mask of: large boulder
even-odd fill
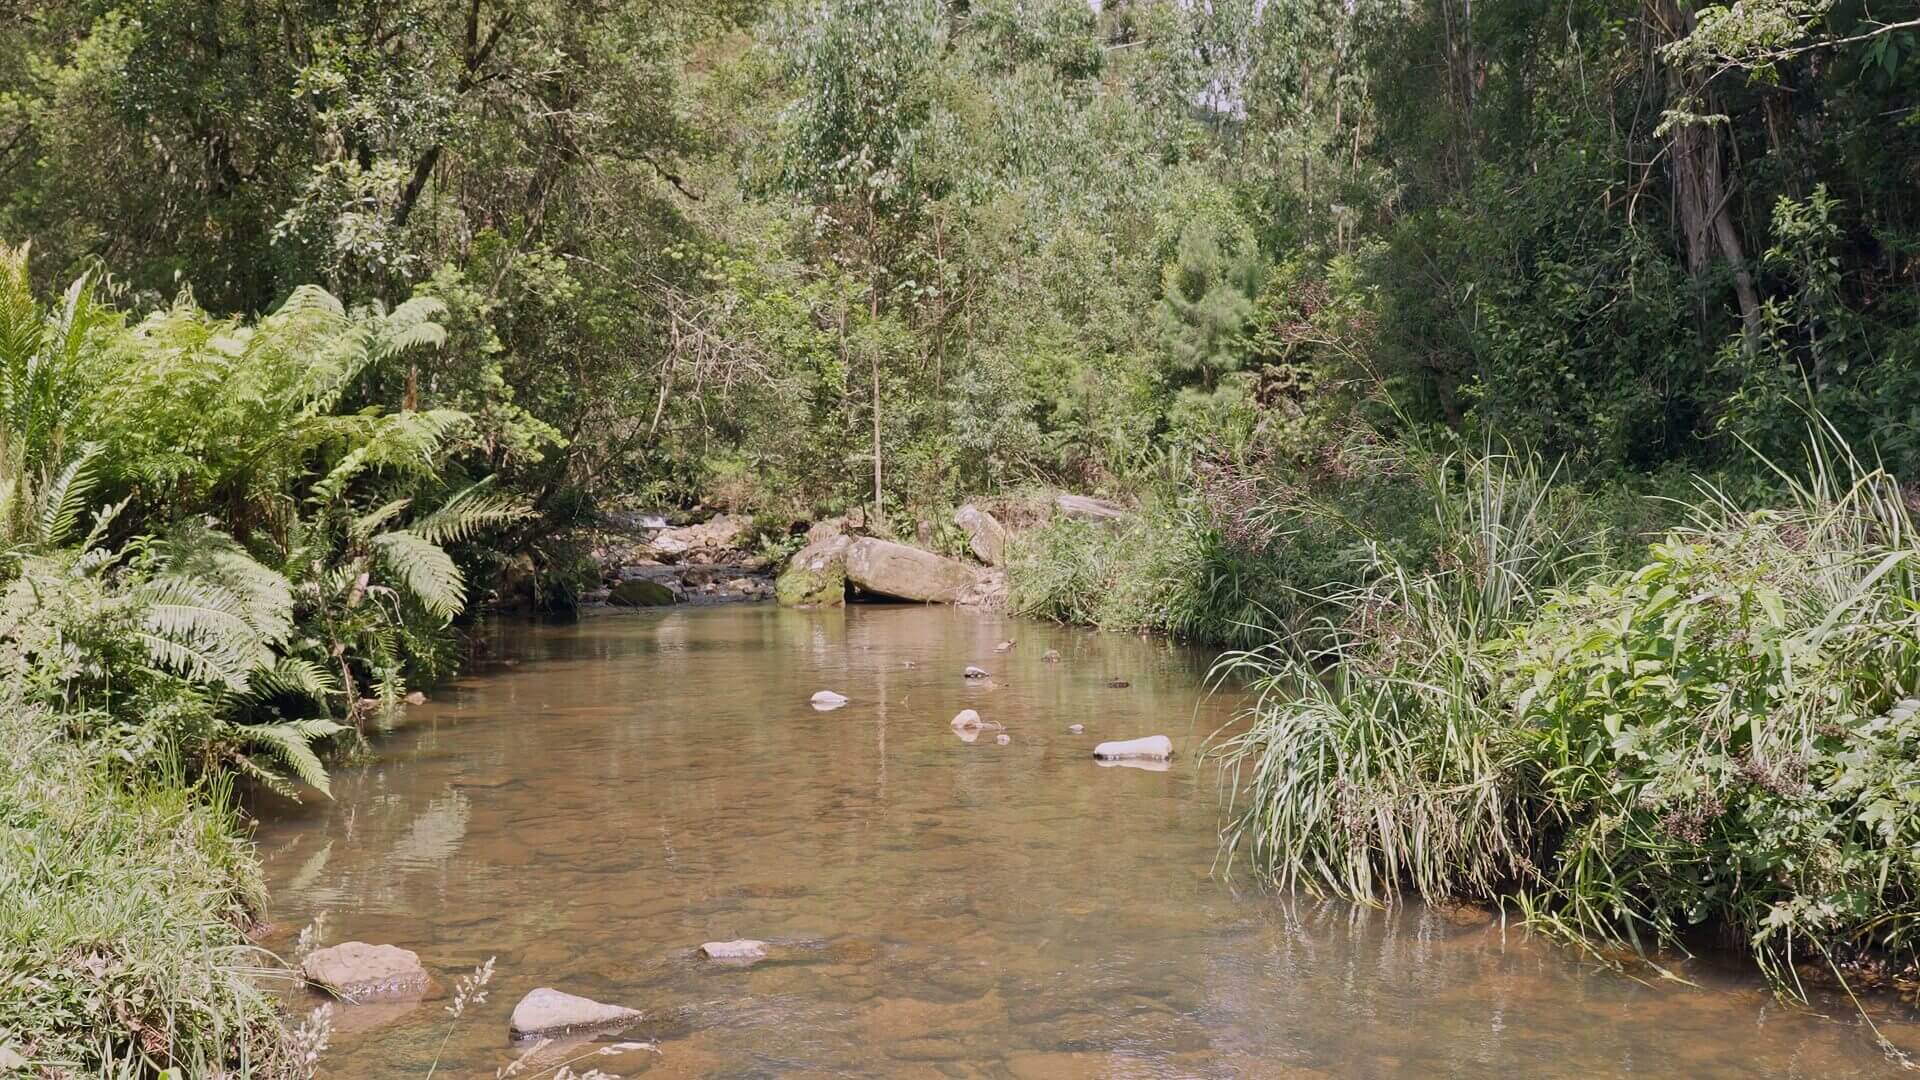
[[[1123,520],[1131,516],[1131,511],[1117,504],[1088,496],[1063,494],[1056,497],[1054,503],[1056,512],[1067,518],[1100,523],[1109,523]]]
[[[625,1027],[641,1018],[639,1010],[605,1003],[543,987],[530,991],[515,1007],[510,1018],[510,1036],[516,1040],[573,1033],[605,1031]]]
[[[976,583],[977,573],[965,563],[901,544],[872,538],[864,538],[852,543],[846,554],[846,579],[865,592],[901,600],[938,603],[956,603]]]
[[[1008,530],[989,511],[968,503],[954,513],[954,522],[967,535],[970,549],[984,563],[991,566],[1004,565],[1009,537]]]
[[[677,598],[670,588],[656,581],[645,579],[633,579],[620,582],[609,591],[608,602],[619,606],[638,607],[667,606],[675,603]]]
[[[306,981],[349,1003],[414,995],[425,992],[429,978],[416,953],[391,945],[347,942],[312,952],[302,961],[301,972]]]
[[[809,544],[796,554],[776,581],[775,590],[778,601],[784,606],[802,606],[809,605],[832,606],[844,604],[847,578],[846,564],[848,552],[853,542],[847,535],[830,532]]]

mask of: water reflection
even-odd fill
[[[330,910],[331,938],[388,941],[419,951],[442,982],[495,954],[500,972],[489,1001],[452,1033],[441,1071],[486,1076],[509,1059],[504,1018],[524,991],[543,984],[648,1010],[629,1038],[658,1039],[660,1052],[626,1052],[609,1071],[643,1076],[904,1075],[1023,1077],[1881,1076],[1889,1067],[1857,1022],[1781,1007],[1749,983],[1688,969],[1707,989],[1643,984],[1572,960],[1483,914],[1287,902],[1214,874],[1217,783],[1195,767],[1193,752],[1233,704],[1199,693],[1200,660],[1162,644],[915,608],[806,613],[747,607],[606,616],[572,628],[511,628],[503,647],[521,661],[443,691],[367,764],[338,777],[335,802],[274,809],[259,833],[282,926]],[[326,1076],[419,1075],[449,1020],[437,1003],[341,1033]],[[1153,732],[1172,736],[1179,759],[1103,768],[1090,757],[1095,742]],[[774,959],[727,969],[693,957],[699,942],[747,937],[781,943]],[[1009,727],[1013,745],[958,740],[950,718],[969,707]],[[852,699],[833,713],[815,713],[808,696],[829,685]],[[991,681],[960,677],[975,662],[994,669]]]

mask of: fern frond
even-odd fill
[[[411,526],[411,531],[436,544],[442,545],[464,541],[484,527],[525,519],[533,514],[532,507],[510,496],[490,491],[491,477],[480,481],[457,493],[443,505]]]
[[[76,527],[88,499],[99,480],[100,445],[89,443],[82,446],[76,455],[56,477],[43,495],[38,540],[46,544],[62,543]]]
[[[406,530],[396,530],[373,537],[372,544],[382,562],[431,613],[442,619],[451,619],[465,605],[464,579],[451,557],[440,546],[417,534]]]
[[[331,719],[313,718],[258,725],[236,725],[229,728],[233,736],[244,743],[263,747],[282,763],[303,783],[330,796],[330,781],[324,765],[313,748],[314,743],[351,729]]]
[[[140,583],[131,592],[140,613],[139,635],[156,665],[184,674],[190,679],[220,684],[234,691],[245,692],[251,671],[272,664],[273,656],[269,642],[250,621],[247,601],[237,593],[213,582],[164,573]]]

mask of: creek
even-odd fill
[[[513,1058],[505,1019],[523,993],[544,986],[644,1009],[647,1018],[620,1038],[659,1046],[580,1061],[626,1077],[1872,1077],[1894,1072],[1856,1012],[1779,1004],[1733,960],[1679,964],[1691,986],[1605,970],[1499,919],[1405,904],[1379,910],[1275,895],[1219,863],[1220,779],[1194,753],[1240,702],[1205,689],[1206,655],[1158,642],[931,607],[863,605],[819,613],[737,605],[596,615],[569,626],[499,623],[488,630],[492,656],[377,741],[369,760],[337,770],[333,800],[262,804],[257,834],[284,951],[293,932],[324,911],[326,940],[387,942],[418,951],[437,984],[424,1002],[343,1007],[323,1077],[420,1077],[447,1036],[438,1076],[488,1076]],[[1178,754],[1166,771],[1096,764],[1095,742],[1167,734]],[[456,1022],[444,1010],[454,977],[492,957],[498,962],[488,998]],[[700,943],[739,937],[772,942],[773,958],[744,968],[699,959]],[[948,721],[968,707],[1007,730],[963,742]],[[1881,1019],[1896,1044],[1920,1047],[1920,1027]],[[824,713],[808,705],[816,690],[844,693],[849,704]]]

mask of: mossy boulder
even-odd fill
[[[776,597],[781,606],[837,606],[845,603],[846,589],[846,556],[852,542],[849,537],[838,533],[825,536],[809,544],[795,555],[776,581]]]
[[[608,598],[610,603],[618,606],[639,607],[666,606],[676,603],[677,597],[667,586],[651,580],[636,579],[622,582],[612,589]]]

